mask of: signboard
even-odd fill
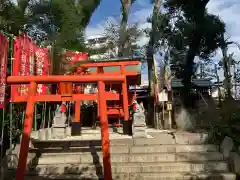
[[[3,108],[4,108],[5,102],[6,83],[7,68],[8,52],[8,40],[4,35],[0,33],[0,109]]]
[[[165,90],[159,93],[158,94],[158,99],[160,102],[164,102],[168,101],[168,94]]]
[[[167,103],[167,109],[168,111],[172,111],[172,103]]]

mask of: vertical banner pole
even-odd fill
[[[34,107],[34,129],[36,132],[37,128],[37,104],[35,104]]]
[[[13,161],[12,156],[12,129],[13,113],[13,104],[14,103],[10,102],[10,106],[9,108],[10,112],[9,119],[9,133],[10,131],[9,136],[10,136],[9,138],[10,148],[11,162]],[[10,71],[12,77],[13,74],[13,57],[14,49],[13,51],[14,47],[14,37],[12,34],[10,41],[11,52],[10,55]],[[12,96],[12,87],[11,89],[11,96]],[[11,98],[13,97],[11,97],[9,97]]]

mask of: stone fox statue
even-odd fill
[[[145,111],[142,101],[141,103],[137,103],[136,101],[134,102],[136,105],[135,112],[133,114],[133,120],[132,129],[133,137],[145,137],[147,136],[146,129],[146,124]]]

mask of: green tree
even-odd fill
[[[32,32],[33,36],[45,45],[51,45],[53,53],[53,69],[54,73],[60,73],[60,65],[59,61],[63,58],[62,54],[63,48],[68,49],[82,51],[82,52],[87,51],[84,41],[84,32],[86,27],[90,21],[92,15],[101,2],[101,0],[84,0],[80,1],[64,0],[59,1],[57,0],[43,0],[35,3],[31,5],[32,13],[32,20],[31,28],[35,26],[38,31],[34,29]],[[41,36],[39,36],[39,32],[41,32]]]
[[[40,30],[42,33],[43,37],[39,37],[41,41],[46,41],[51,44],[54,40],[58,44],[63,48],[72,49],[80,49],[84,47],[84,40],[83,35],[86,27],[90,21],[92,15],[96,9],[100,4],[101,0],[84,0],[80,1],[64,0],[59,1],[57,0],[44,0],[42,1],[38,1],[31,6],[32,14],[32,25],[37,27],[38,31],[36,33],[36,37]]]
[[[15,2],[7,0],[0,0],[0,29],[8,33],[15,34],[13,35],[18,35],[20,31],[25,31],[26,29],[25,25],[30,21],[29,17],[29,13],[28,9],[30,1],[31,0],[18,0]]]
[[[170,55],[172,60],[180,65],[182,70],[180,76],[183,80],[184,87],[183,94],[183,101],[185,106],[188,107],[192,104],[190,102],[191,92],[191,79],[194,74],[194,60],[197,55],[202,59],[209,59],[210,55],[214,55],[215,51],[219,46],[219,43],[221,39],[221,34],[225,32],[225,24],[221,21],[219,17],[208,13],[206,9],[206,6],[209,0],[198,0],[194,1],[188,0],[167,0],[164,5],[166,9],[169,18],[171,19],[171,23],[174,23],[171,34],[169,34],[168,39],[170,50]]]
[[[231,90],[232,86],[232,78],[230,70],[230,67],[235,63],[237,62],[232,59],[233,54],[228,54],[228,46],[232,45],[236,45],[240,50],[240,45],[237,43],[233,41],[229,41],[229,40],[227,37],[226,39],[223,33],[221,36],[221,38],[219,44],[220,50],[221,48],[222,56],[223,56],[221,62],[220,60],[220,64],[223,68],[224,74],[224,81],[225,93],[225,97],[228,99],[232,99],[232,94]],[[235,76],[234,77],[235,79]]]

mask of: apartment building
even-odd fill
[[[88,48],[89,48],[93,51],[90,54],[89,59],[93,59],[96,60],[104,58],[111,58],[116,57],[117,53],[117,47],[109,48],[108,44],[109,42],[106,36],[102,35],[95,35],[97,36],[88,37],[86,41],[85,42]]]

